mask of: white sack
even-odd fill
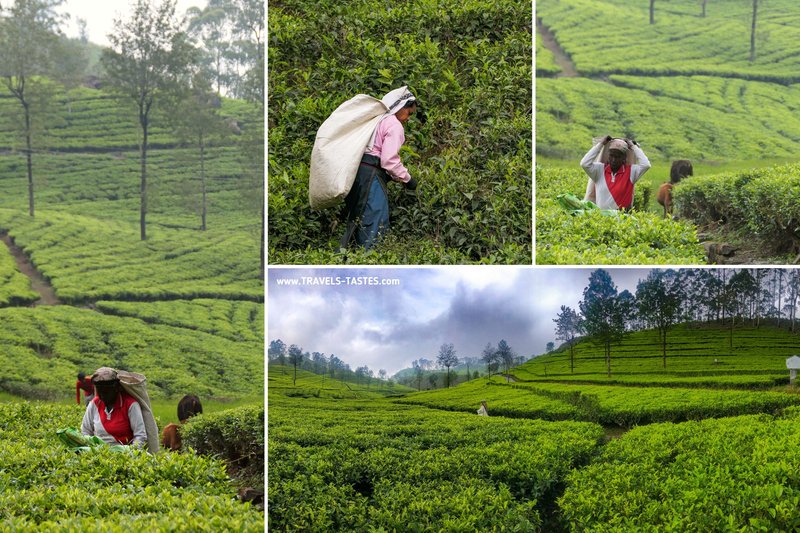
[[[367,95],[359,94],[339,106],[325,121],[318,130],[312,151],[309,182],[309,201],[312,208],[321,209],[335,205],[346,197],[353,185],[360,162],[376,128],[388,109],[382,101]]]
[[[159,452],[159,432],[155,421],[146,387],[146,379],[144,375],[132,372],[117,370],[118,377],[123,388],[126,392],[135,398],[140,405],[147,435],[148,445],[148,451],[152,454]]]

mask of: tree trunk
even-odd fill
[[[202,193],[201,208],[201,230],[206,231],[206,208],[207,204],[206,191],[206,185],[204,163],[204,139],[202,133],[200,135],[200,166],[201,188]]]
[[[663,369],[666,370],[667,366],[666,345],[667,347],[667,330],[663,328],[662,333],[662,353],[663,365]]]
[[[750,48],[750,55],[749,59],[751,62],[755,60],[755,42],[756,30],[757,18],[758,0],[753,0],[753,4],[752,23],[751,27]]]
[[[142,143],[140,149],[140,237],[142,241],[146,240],[146,224],[147,202],[147,179],[146,166],[148,135],[148,122],[146,114],[140,111],[140,124],[142,128]]]
[[[570,343],[570,365],[571,373],[574,373],[574,350],[573,341],[569,341]]]
[[[701,4],[702,12],[702,17],[705,18],[706,16],[706,8],[707,0],[702,0]]]
[[[34,191],[32,165],[32,144],[31,125],[29,103],[23,102],[25,115],[26,141],[26,158],[27,168],[28,190],[29,216],[34,217]]]
[[[650,0],[649,7],[649,22],[652,26],[654,23],[654,6],[655,0]]]
[[[610,357],[611,350],[610,343],[607,342],[606,345],[605,350],[606,354],[607,373],[607,377],[611,378],[611,355]]]

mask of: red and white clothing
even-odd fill
[[[651,166],[649,161],[640,147],[636,145],[631,146],[637,162],[631,165],[623,164],[616,173],[612,172],[609,164],[598,163],[594,161],[603,149],[602,141],[591,148],[581,161],[581,166],[590,178],[590,182],[587,186],[587,196],[593,184],[595,192],[595,202],[599,208],[613,210],[631,207],[633,201],[634,185]]]
[[[399,156],[399,151],[405,140],[404,131],[404,127],[394,114],[389,114],[380,122],[376,129],[372,146],[371,148],[365,151],[366,154],[376,156],[380,158],[380,165],[389,175],[393,180],[398,182],[407,183],[411,178],[409,173],[402,163]]]
[[[80,396],[83,389],[86,401],[90,400],[94,394],[94,387],[90,377],[86,377],[82,380],[76,381],[76,403],[80,405],[81,403],[81,398]]]
[[[126,393],[121,391],[112,407],[108,408],[99,397],[95,397],[88,405],[82,422],[81,429],[82,434],[90,436],[95,435],[108,444],[119,444],[143,447],[147,444],[147,435],[140,405],[133,397]]]

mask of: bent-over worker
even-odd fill
[[[417,101],[415,96],[403,87],[390,92],[381,99],[388,109],[387,113],[377,126],[370,144],[363,156],[353,185],[345,200],[345,210],[347,222],[345,233],[341,240],[341,248],[346,248],[353,236],[358,244],[368,250],[389,227],[389,207],[386,187],[391,180],[400,183],[410,190],[416,189],[417,183],[400,160],[399,151],[405,141],[404,126],[417,110]],[[424,124],[424,115],[420,113],[419,118]]]

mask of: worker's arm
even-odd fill
[[[95,435],[94,426],[94,412],[96,412],[96,407],[94,402],[89,402],[85,411],[81,426],[81,434],[89,436]]]
[[[133,402],[128,409],[128,417],[133,435],[131,446],[144,448],[147,444],[147,435],[142,413],[141,408],[138,402]]]
[[[593,146],[586,154],[581,161],[580,164],[591,180],[596,182],[603,174],[603,164],[594,162],[596,158],[601,152],[606,141],[604,140]]]
[[[636,183],[641,177],[651,166],[649,160],[641,148],[636,144],[631,142],[629,147],[634,151],[636,162],[631,169],[631,182]]]
[[[393,180],[403,183],[407,183],[412,179],[408,171],[401,162],[399,155],[399,151],[405,140],[403,125],[396,119],[387,118],[385,121],[389,121],[387,124],[388,128],[381,148],[381,166],[389,175]]]
[[[82,390],[80,384],[80,382],[76,382],[76,402],[79,406],[81,402],[81,400],[80,395]]]

